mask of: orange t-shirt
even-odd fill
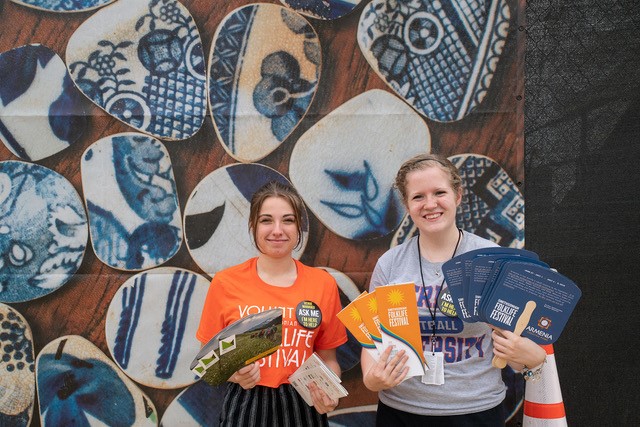
[[[274,388],[284,383],[288,383],[288,377],[316,350],[330,349],[335,348],[347,341],[346,330],[336,315],[342,308],[336,283],[332,276],[324,270],[307,266],[296,260],[297,278],[291,287],[279,287],[270,285],[261,280],[257,273],[257,258],[252,258],[243,263],[218,272],[213,278],[205,302],[196,338],[205,344],[218,332],[233,322],[243,317],[275,308],[282,308],[283,315],[282,345],[276,352],[260,360],[260,385]],[[303,301],[310,301],[319,308],[322,315],[320,325],[314,329],[309,329],[299,324],[296,315],[296,307]]]

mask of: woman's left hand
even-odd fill
[[[495,327],[493,327],[492,337],[494,350],[494,355],[515,364],[530,366],[537,366],[545,361],[546,353],[544,349],[529,339],[513,333],[513,332]]]
[[[327,413],[334,410],[338,406],[339,400],[331,398],[312,381],[309,386],[314,405],[318,413],[323,414]]]

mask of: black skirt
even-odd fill
[[[276,388],[261,386],[256,386],[252,389],[246,390],[234,383],[229,383],[223,403],[220,419],[220,425],[226,427],[256,427],[260,426],[269,427],[297,427],[302,425],[312,427],[328,427],[327,414],[319,414],[313,406],[309,406],[294,388],[289,384],[283,384]]]

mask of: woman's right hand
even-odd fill
[[[409,366],[405,365],[409,359],[404,350],[397,352],[394,357],[389,358],[393,349],[390,345],[380,356],[377,362],[375,362],[367,372],[363,379],[365,386],[372,391],[378,391],[388,389],[396,386],[404,380],[409,370]]]
[[[235,372],[229,379],[229,381],[239,384],[243,389],[247,390],[253,388],[260,380],[260,371],[259,362],[255,362],[252,364],[244,367]]]

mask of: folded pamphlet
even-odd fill
[[[337,314],[338,319],[344,324],[347,329],[364,349],[368,352],[377,360],[378,354],[375,344],[363,320],[363,318],[353,302],[351,302],[340,311]],[[356,300],[368,294],[366,290],[356,298]]]
[[[383,352],[384,350],[380,328],[380,323],[378,313],[377,300],[375,291],[361,296],[352,302],[353,306],[357,309],[373,343],[379,353]]]
[[[390,356],[394,356],[397,351],[404,350],[409,357],[407,364],[409,368],[407,378],[414,376],[420,376],[424,375],[427,363],[424,357],[417,305],[415,283],[403,283],[401,284],[391,284],[375,288],[375,293],[377,297],[378,314],[384,349],[390,346],[395,347]]]
[[[347,396],[348,392],[341,384],[341,380],[324,362],[315,352],[288,378],[291,384],[303,398],[309,406],[313,406],[313,402],[311,394],[308,387],[313,382],[331,398],[336,399]]]
[[[263,312],[249,315],[232,323],[220,331],[201,349],[192,362],[190,368],[197,376],[202,377],[204,381],[213,386],[219,385],[225,382],[239,369],[275,352],[281,346],[282,338],[282,309],[272,309]]]

